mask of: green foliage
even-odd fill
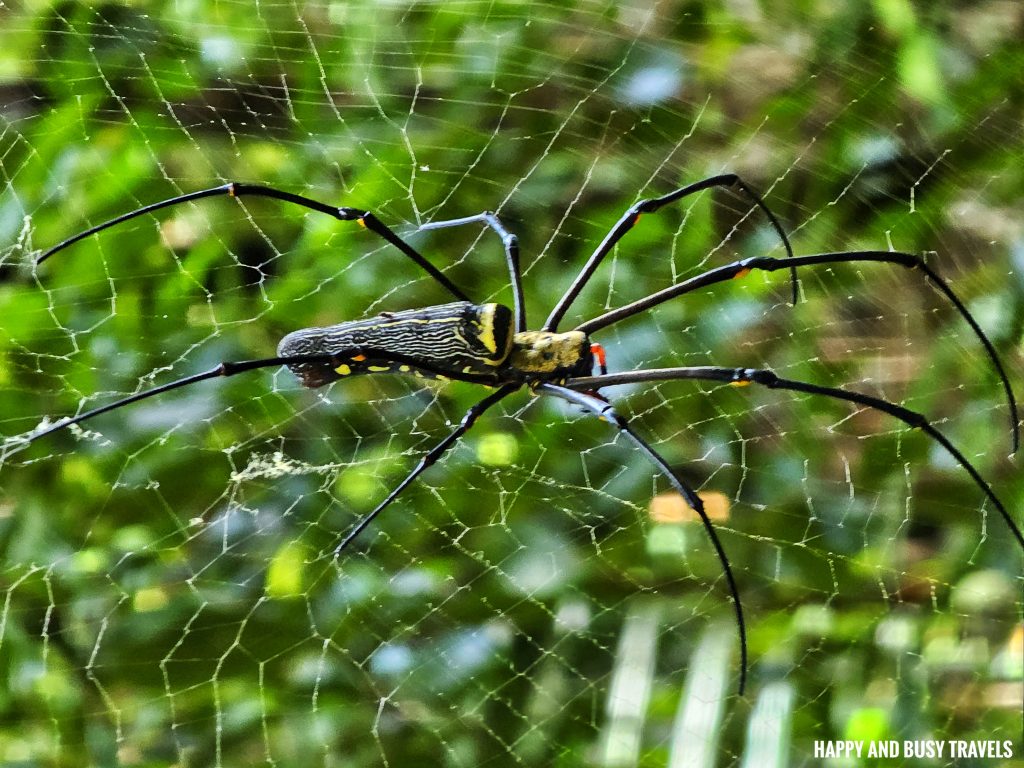
[[[219,200],[174,208],[88,239],[33,270],[37,252],[86,227],[147,203],[235,178],[372,210],[480,300],[510,301],[500,242],[475,228],[414,233],[423,222],[494,210],[521,236],[531,326],[538,327],[587,254],[631,202],[730,169],[764,192],[802,252],[865,248],[925,250],[993,336],[1019,386],[1024,303],[1007,265],[1022,243],[1021,18],[1013,3],[979,2],[962,8],[906,2],[734,4],[689,0],[659,5],[567,3],[177,3],[30,3],[0,8],[0,414],[6,436],[227,360],[269,356],[287,331],[449,298],[369,231],[267,200]],[[269,372],[184,389],[30,445],[5,442],[0,467],[0,762],[25,765],[508,764],[665,764],[684,739],[673,725],[704,630],[732,617],[718,563],[699,524],[651,521],[652,470],[598,422],[526,395],[486,418],[340,561],[332,548],[482,396],[478,387],[363,377],[320,392],[303,391],[285,371]],[[748,702],[730,694],[717,743],[720,765],[738,763],[751,742],[747,726],[761,693],[792,685],[790,765],[811,754],[814,738],[1016,738],[1019,714],[995,694],[1021,681],[1010,633],[1021,612],[1019,555],[1002,522],[940,447],[880,415],[817,399],[679,383],[608,393],[692,483],[729,501],[719,526],[745,598],[752,665]],[[1007,454],[1006,405],[970,331],[918,275],[866,267],[801,273],[802,304],[789,309],[784,277],[756,275],[661,307],[601,334],[615,369],[700,364],[771,366],[782,375],[868,391],[926,413],[973,459],[1012,512],[1023,506],[1024,478]],[[571,324],[734,258],[782,251],[761,218],[728,193],[711,193],[642,221],[598,274],[567,318]],[[634,720],[613,717],[610,680],[639,653],[620,638],[637,604],[657,616],[646,705]],[[637,736],[630,750],[604,742],[610,732]]]

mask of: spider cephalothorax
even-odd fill
[[[951,301],[981,341],[1001,381],[1009,405],[1014,451],[1019,443],[1017,409],[1012,389],[993,346],[953,290],[916,254],[887,251],[856,251],[795,256],[782,226],[760,197],[735,174],[725,174],[687,185],[661,197],[639,201],[627,209],[591,255],[538,332],[527,330],[517,240],[494,214],[486,212],[474,216],[428,224],[421,229],[436,229],[474,223],[485,223],[502,238],[514,297],[513,310],[496,303],[476,304],[444,274],[370,212],[346,207],[336,207],[269,187],[232,183],[155,203],[74,235],[38,257],[37,264],[85,237],[123,221],[179,203],[218,195],[271,197],[320,212],[342,221],[356,221],[394,245],[457,300],[451,303],[382,314],[374,318],[294,331],[282,339],[275,357],[223,363],[211,369],[181,378],[52,424],[27,436],[26,443],[128,404],[201,381],[285,364],[308,387],[316,387],[356,374],[395,373],[474,382],[495,389],[467,412],[457,427],[422,458],[420,462],[377,507],[357,521],[334,550],[338,555],[411,483],[462,437],[483,412],[523,387],[566,400],[607,421],[624,434],[698,513],[722,566],[733,602],[740,639],[740,692],[746,679],[747,657],[745,626],[739,592],[727,555],[695,489],[641,437],[600,392],[601,388],[623,384],[689,379],[738,384],[752,384],[828,397],[879,410],[927,433],[956,459],[1002,516],[1015,539],[1024,549],[1024,534],[970,461],[920,414],[880,398],[857,392],[782,378],[768,370],[737,367],[702,366],[607,373],[598,345],[591,345],[590,336],[611,325],[690,292],[747,275],[752,271],[790,270],[793,280],[793,303],[797,298],[796,268],[850,262],[892,264],[917,270]],[[714,268],[578,325],[573,331],[558,332],[558,324],[602,261],[641,217],[692,194],[713,187],[735,187],[766,215],[785,247],[787,258],[753,257]],[[592,375],[596,358],[601,375]]]
[[[526,331],[515,334],[507,365],[510,372],[522,376],[527,380],[536,378],[558,380],[593,374],[594,360],[591,343],[588,334],[578,330],[561,333],[546,331]]]

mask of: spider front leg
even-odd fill
[[[781,378],[768,369],[733,368],[714,366],[697,366],[633,371],[606,375],[572,378],[566,385],[574,390],[592,391],[603,387],[635,383],[647,383],[660,381],[695,380],[715,381],[731,384],[756,384],[773,389],[780,389],[822,396],[853,403],[889,414],[913,428],[920,429],[944,448],[968,473],[985,495],[997,509],[1020,546],[1024,550],[1024,535],[1004,505],[971,462],[940,432],[921,414],[886,400],[858,392]]]
[[[765,214],[784,246],[787,256],[791,258],[794,254],[788,238],[778,219],[759,195],[736,174],[728,173],[708,178],[680,188],[662,197],[641,200],[629,208],[620,218],[589,258],[572,284],[552,311],[544,326],[544,330],[554,331],[572,303],[577,297],[602,261],[615,246],[637,223],[643,214],[655,212],[664,207],[696,193],[715,187],[736,187]],[[794,305],[798,300],[798,286],[796,269],[793,265],[791,272]]]
[[[433,230],[460,226],[475,223],[484,223],[500,236],[504,248],[513,292],[515,325],[516,332],[522,332],[526,330],[525,302],[523,293],[518,238],[506,228],[497,215],[488,210],[475,215],[456,219],[432,222],[422,225],[419,230]]]
[[[265,197],[279,200],[328,215],[340,221],[355,221],[393,245],[420,267],[458,300],[469,301],[469,297],[421,254],[382,222],[370,211],[347,207],[332,206],[313,199],[265,186],[232,182],[220,186],[181,195],[142,207],[90,228],[71,237],[50,248],[36,259],[37,266],[58,252],[87,237],[126,221],[169,207],[201,199],[218,196],[239,197]]]
[[[741,657],[740,666],[739,695],[743,694],[746,681],[748,660],[745,622],[738,588],[727,556],[714,527],[704,508],[703,502],[698,494],[668,463],[655,449],[635,432],[625,418],[618,414],[610,403],[590,392],[596,392],[599,386],[581,388],[589,391],[578,391],[565,386],[544,382],[536,386],[535,391],[556,397],[581,407],[588,413],[610,423],[629,439],[683,497],[699,516],[720,561],[733,601],[740,642]],[[603,381],[607,376],[587,377],[587,381]],[[583,379],[572,379],[569,383],[573,385]]]
[[[981,342],[1000,379],[1008,403],[1012,438],[1012,452],[1017,452],[1020,442],[1019,427],[1020,421],[1015,397],[1007,375],[994,346],[963,302],[947,283],[917,254],[894,251],[850,251],[804,255],[783,260],[771,257],[757,257],[740,260],[709,270],[684,281],[580,324],[574,330],[590,334],[645,311],[670,300],[708,286],[744,277],[754,270],[770,272],[794,266],[815,266],[844,263],[886,263],[918,270],[950,301]]]

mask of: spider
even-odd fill
[[[695,489],[616,410],[600,390],[616,385],[690,379],[741,385],[751,384],[827,397],[881,411],[927,434],[955,458],[999,512],[1023,549],[1024,535],[997,496],[970,461],[921,414],[873,395],[779,377],[769,369],[710,366],[681,367],[608,373],[603,349],[591,340],[592,334],[672,299],[756,271],[790,270],[794,305],[798,297],[797,268],[848,262],[885,263],[918,270],[952,303],[977,336],[997,372],[1009,404],[1014,452],[1019,444],[1017,407],[1009,381],[994,347],[957,295],[917,254],[889,251],[850,251],[795,256],[785,230],[761,197],[735,174],[722,174],[682,187],[660,197],[640,200],[628,208],[598,245],[538,331],[527,330],[517,237],[491,212],[423,225],[422,230],[485,224],[501,238],[511,282],[513,308],[494,303],[475,304],[466,293],[370,211],[331,205],[266,186],[233,182],[160,201],[129,212],[70,237],[38,256],[37,265],[74,243],[117,224],[171,206],[215,196],[272,198],[359,224],[383,238],[419,266],[455,299],[453,303],[381,314],[373,318],[298,330],[282,338],[275,357],[222,363],[211,369],[162,384],[38,429],[24,438],[27,443],[115,409],[204,380],[284,365],[310,389],[358,374],[389,373],[477,383],[494,390],[468,410],[454,430],[423,456],[416,466],[374,509],[358,520],[335,548],[339,556],[400,494],[459,440],[485,412],[524,386],[535,394],[557,397],[607,422],[624,435],[698,514],[719,561],[731,596],[740,644],[739,692],[743,693],[747,677],[746,626],[738,587],[728,557]],[[559,331],[559,323],[604,259],[642,217],[694,194],[714,187],[735,189],[764,214],[785,247],[786,258],[762,256],[742,259],[712,269],[586,321],[569,331]]]

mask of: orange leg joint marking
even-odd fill
[[[358,223],[361,227],[366,228],[366,225],[363,217],[359,217],[357,220]]]
[[[606,375],[608,373],[606,359],[606,354],[603,346],[597,343],[591,343],[591,352],[595,359],[602,375]]]
[[[733,277],[733,279],[739,279],[744,277],[751,272],[751,268],[741,268]]]
[[[228,195],[233,198],[237,196],[236,191],[236,186],[234,182],[231,182],[228,186]]]

